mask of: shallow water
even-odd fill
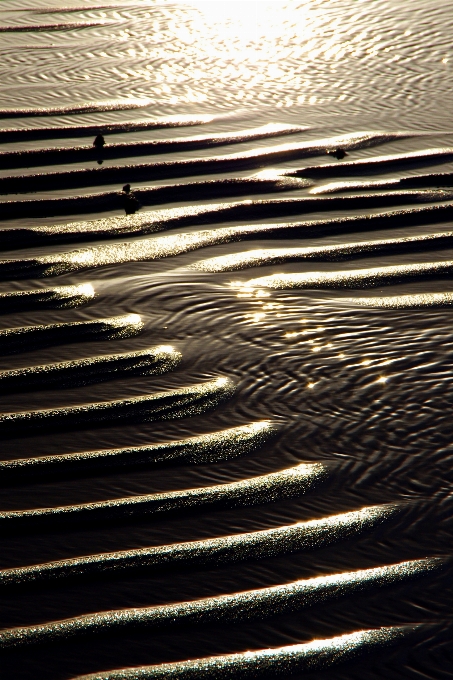
[[[4,680],[149,677],[160,678],[305,677],[314,680],[440,679],[453,677],[451,554],[453,524],[451,407],[453,400],[452,285],[452,54],[453,7],[451,2],[378,0],[129,2],[5,0],[0,7],[0,153],[6,153],[0,174],[0,322],[0,514],[2,522],[0,640],[34,638],[34,645],[1,650]],[[286,605],[288,593],[297,582],[328,584],[329,594]],[[142,621],[144,611],[171,619],[171,627],[130,625],[115,631],[112,620]],[[73,636],[67,632],[89,620],[95,622],[97,635]],[[104,134],[106,144],[91,147],[96,134]]]

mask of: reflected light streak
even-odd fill
[[[265,318],[265,313],[259,312],[258,313],[252,314],[247,317],[249,320],[255,323],[257,323],[261,321]]]

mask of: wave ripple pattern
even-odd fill
[[[451,410],[453,399],[453,134],[446,113],[453,108],[451,36],[453,17],[447,3],[387,0],[274,0],[150,2],[71,0],[2,0],[0,16],[0,657],[2,680],[218,680],[305,677],[315,680],[437,680],[452,677],[452,592],[453,476]]]

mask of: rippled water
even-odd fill
[[[451,559],[452,532],[453,248],[452,7],[450,2],[380,0],[119,2],[4,0],[0,8],[0,433],[3,443],[0,464],[0,652],[4,680],[93,678],[219,678],[303,677],[318,680],[453,678]]]

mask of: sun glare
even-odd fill
[[[300,21],[304,13],[303,3],[297,7],[297,13],[291,9],[291,3],[280,0],[186,0],[187,4],[198,9],[211,26],[215,26],[221,35],[227,39],[232,36],[235,40],[246,41],[255,41],[262,37],[269,38],[272,34],[281,35],[283,22],[288,23],[292,13],[295,22]]]
[[[283,3],[279,0],[186,0],[188,4],[195,6],[206,16],[208,16],[211,20],[221,22],[226,19],[231,20],[250,21],[257,23],[260,16],[264,13],[274,10]]]

